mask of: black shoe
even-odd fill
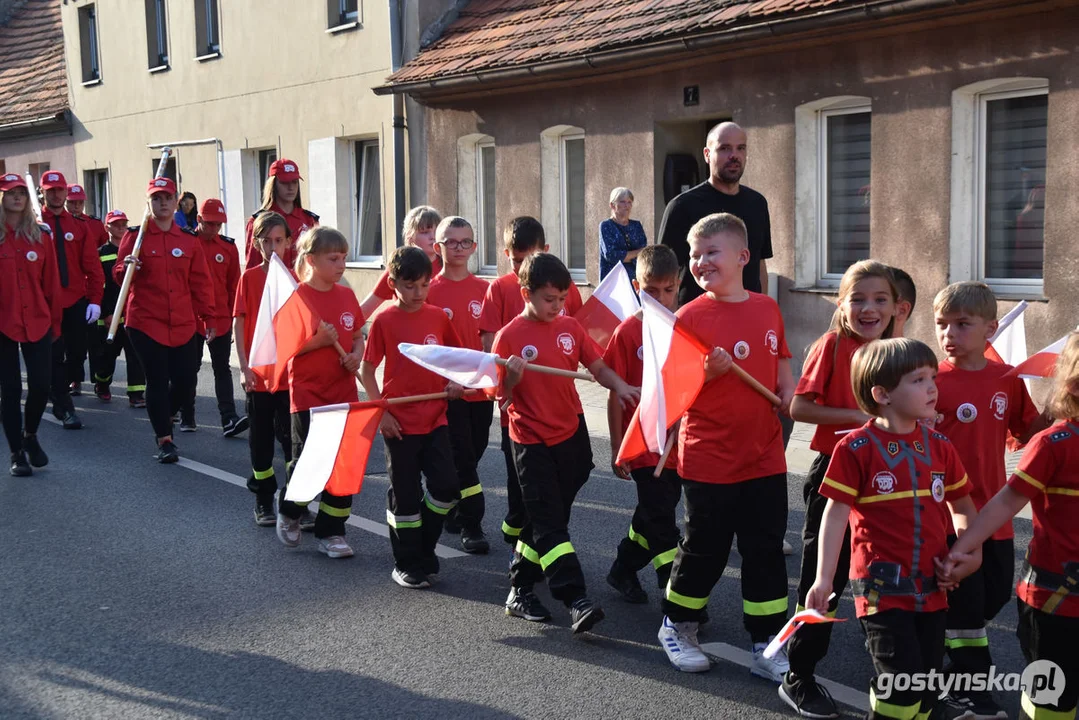
[[[142,392],[137,392],[129,394],[129,402],[131,408],[138,409],[146,408],[146,403],[144,395]]]
[[[505,604],[505,612],[506,616],[518,617],[533,622],[548,622],[551,618],[551,614],[530,588],[511,588]]]
[[[162,464],[167,464],[176,463],[179,458],[176,445],[169,439],[159,444],[158,450],[155,456],[158,462]]]
[[[111,402],[111,389],[109,384],[99,382],[94,384],[94,391],[97,398],[103,402]]]
[[[634,604],[644,604],[648,602],[648,596],[641,586],[636,574],[625,567],[616,559],[612,565],[606,579],[608,584],[618,592],[628,602]]]
[[[444,519],[443,527],[443,531],[450,534],[460,534],[462,531],[462,526],[458,518],[456,507],[453,507],[447,514]]]
[[[41,447],[36,435],[24,435],[22,448],[28,457],[31,465],[38,468],[47,466],[49,459],[47,455]]]
[[[471,529],[461,528],[461,544],[464,551],[471,554],[487,554],[489,551],[489,543],[483,532],[480,528]]]
[[[276,515],[274,507],[274,500],[272,495],[265,498],[257,496],[254,511],[254,517],[256,524],[261,527],[274,527],[276,524]]]
[[[604,613],[602,609],[599,605],[594,603],[587,597],[581,597],[572,603],[570,610],[573,634],[577,634],[589,631],[597,623],[604,618]]]
[[[930,720],[969,720],[977,717],[968,698],[958,698],[950,695],[946,695],[938,700],[929,715]]]
[[[840,717],[835,703],[827,690],[813,679],[801,679],[787,671],[778,690],[781,699],[801,716],[823,720]]]
[[[31,476],[33,472],[27,460],[26,453],[22,451],[11,454],[11,458],[10,475],[17,477],[26,477]]]
[[[72,411],[58,417],[62,424],[63,429],[68,430],[77,430],[83,427],[81,420],[77,416],[74,411]]]
[[[70,382],[69,391],[69,395],[73,397],[81,396],[81,382]]]
[[[249,419],[246,415],[241,417],[233,417],[224,422],[222,426],[224,437],[229,438],[233,437],[247,430],[249,426]]]

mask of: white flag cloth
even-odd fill
[[[574,316],[592,338],[604,349],[619,324],[638,310],[639,303],[630,279],[623,263],[618,263],[601,281],[589,298]]]
[[[1029,304],[1024,300],[1003,317],[999,323],[997,331],[990,340],[990,344],[999,357],[1001,361],[1009,365],[1015,366],[1027,359],[1027,347],[1025,333],[1025,325],[1023,314]]]
[[[497,355],[475,350],[435,345],[424,345],[408,343],[400,343],[398,348],[403,355],[419,365],[466,388],[481,389],[498,387]]]

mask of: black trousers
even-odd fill
[[[726,565],[735,536],[742,564],[743,623],[754,643],[765,642],[782,628],[787,614],[787,579],[782,544],[787,518],[786,472],[731,484],[716,484],[683,480],[685,499],[685,534],[679,543],[663,605],[664,610],[673,622],[697,621]]]
[[[99,320],[98,324],[90,329],[90,369],[93,383],[111,384],[115,371],[116,361],[122,351],[125,356],[127,372],[127,395],[145,392],[146,380],[142,365],[123,324],[119,325],[113,344],[108,343],[107,338],[109,327]]]
[[[1057,705],[1039,697],[1039,692],[1023,693],[1020,700],[1021,707],[1020,718],[1034,718],[1037,710],[1071,713],[1074,718],[1079,697],[1079,683],[1074,679],[1079,678],[1079,653],[1075,652],[1079,644],[1079,618],[1047,614],[1017,599],[1018,617],[1017,634],[1023,654],[1028,664],[1038,660],[1052,661],[1060,668],[1059,677],[1046,677],[1058,690],[1061,683],[1065,683]]]
[[[504,539],[511,547],[515,546],[519,539],[521,531],[527,521],[527,517],[521,495],[521,490],[517,474],[512,441],[509,435],[508,427],[501,427],[501,448],[505,461],[507,477],[506,485],[507,489],[507,512],[502,525],[502,531]]]
[[[222,425],[237,417],[234,395],[232,371],[230,365],[232,338],[232,329],[207,343],[202,335],[196,333],[198,348],[197,354],[198,360],[197,372],[201,367],[205,346],[209,346],[212,370],[214,375],[215,395]],[[194,412],[195,396],[197,388],[193,388],[190,396],[181,410],[183,421],[194,421]]]
[[[632,470],[631,475],[636,485],[638,500],[627,535],[618,545],[617,558],[619,563],[635,572],[651,563],[656,571],[658,587],[664,588],[668,582],[680,535],[675,516],[677,504],[681,497],[682,481],[674,469],[665,468],[658,479],[653,476],[654,467]]]
[[[246,487],[266,501],[272,501],[272,497],[278,488],[273,466],[275,451],[275,438],[281,447],[287,465],[292,460],[290,398],[287,389],[276,393],[264,392],[248,392],[246,399],[246,410],[250,423],[248,436],[252,471]]]
[[[455,509],[457,520],[464,529],[479,530],[485,513],[485,501],[477,469],[480,460],[488,444],[490,427],[493,420],[493,401],[476,402],[460,399],[449,401],[447,409],[448,428],[454,463],[459,481],[460,500]]]
[[[11,453],[22,451],[23,433],[36,434],[48,400],[51,377],[51,356],[53,341],[51,332],[46,332],[42,338],[34,342],[20,343],[0,333],[0,416]],[[25,424],[22,404],[22,381],[19,356],[20,348],[27,375],[27,393],[25,407]]]
[[[945,643],[951,671],[958,673],[989,673],[992,662],[986,630],[986,623],[995,617],[1012,596],[1014,585],[1014,540],[989,540],[983,544],[983,562],[979,569],[963,580],[957,588],[949,593]],[[953,535],[948,541],[950,547],[956,539]]]
[[[52,398],[54,415],[59,418],[68,413],[74,411],[74,404],[70,397],[69,387],[72,382],[81,382],[84,378],[84,364],[87,354],[87,331],[86,316],[87,300],[83,298],[62,311],[61,336],[52,346]]]
[[[128,334],[146,374],[146,401],[148,414],[157,439],[172,436],[172,417],[190,395],[197,379],[197,347],[195,334],[183,345],[173,347],[161,344],[139,330],[127,328]]]
[[[802,534],[803,546],[798,593],[798,609],[804,608],[806,597],[815,580],[819,547],[820,526],[827,500],[819,491],[831,457],[820,453],[812,464],[803,486],[803,494],[806,505]],[[799,677],[809,679],[814,677],[816,665],[826,656],[829,647],[832,623],[822,623],[815,625],[803,625],[790,640],[787,647],[791,671]],[[829,601],[829,614],[834,616],[840,599],[849,582],[850,553],[850,530],[848,526],[841,548],[833,583],[834,598]]]
[[[526,589],[545,578],[552,596],[567,606],[586,594],[585,581],[579,560],[570,540],[568,527],[572,506],[578,492],[587,481],[593,467],[591,446],[585,421],[581,414],[575,434],[565,441],[555,445],[513,443],[514,458],[522,500],[527,519],[520,533],[510,573],[513,588]]]
[[[867,638],[867,644],[877,676],[871,682],[869,718],[908,718],[920,713],[928,714],[936,704],[937,690],[913,691],[907,686],[895,686],[893,676],[940,671],[943,661],[946,614],[944,610],[925,613],[893,609],[860,618]]]
[[[324,491],[320,495],[320,501],[313,534],[318,538],[325,538],[335,536],[342,536],[346,534],[345,525],[350,514],[352,503],[352,496],[337,496]],[[292,413],[290,417],[291,426],[292,458],[286,467],[290,479],[296,463],[302,453],[310,428],[310,410]],[[280,491],[278,505],[279,512],[292,519],[298,519],[307,507],[308,503],[298,503],[285,500],[287,481]]]
[[[458,475],[454,468],[449,429],[442,426],[425,435],[404,435],[399,439],[384,438],[388,476],[390,484],[387,494],[387,521],[395,564],[398,569],[434,574],[440,569],[434,549],[441,534],[446,514],[456,505],[459,494]],[[426,480],[426,492],[423,484]]]

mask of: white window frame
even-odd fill
[[[570,266],[570,247],[568,205],[568,171],[566,163],[566,146],[569,141],[578,140],[585,141],[585,136],[583,132],[567,132],[559,135],[559,187],[561,235],[560,247],[561,257],[569,270],[572,278],[575,282],[586,282],[586,267],[575,268]],[[588,246],[587,229],[585,227],[585,237],[581,240],[584,244],[585,256],[587,265]],[[588,199],[586,192],[584,200]]]
[[[856,106],[827,109],[818,112],[818,157],[817,168],[820,191],[818,199],[817,214],[818,221],[817,242],[819,270],[817,283],[824,287],[838,287],[844,273],[828,273],[828,242],[829,236],[828,199],[829,195],[828,178],[828,119],[837,116],[860,114],[867,114],[871,116],[872,112],[869,104]]]
[[[1049,94],[1048,78],[1019,77],[990,79],[955,89],[952,94],[952,150],[950,252],[949,281],[982,280],[1002,299],[1044,299],[1044,280],[984,278],[985,182],[985,103],[994,99]],[[1052,154],[1047,147],[1047,160]]]
[[[383,264],[383,255],[359,255],[358,251],[361,245],[363,222],[361,215],[361,200],[371,180],[370,173],[362,172],[362,165],[358,168],[357,163],[363,163],[367,148],[374,147],[379,151],[379,158],[376,164],[377,176],[374,180],[379,186],[379,203],[381,208],[384,194],[381,187],[382,169],[382,148],[378,138],[359,138],[349,141],[350,201],[350,215],[353,225],[350,239],[357,251],[357,255],[351,253],[346,266],[360,268],[381,268]],[[362,186],[357,189],[356,184],[357,168],[361,171]],[[383,254],[387,248],[387,238],[383,233]]]
[[[220,19],[218,3],[214,0],[195,0],[195,13],[202,15],[205,37],[197,37],[196,60],[203,61],[219,58],[221,54]],[[196,30],[200,24],[196,22]],[[206,43],[201,42],[205,39]]]
[[[485,229],[485,217],[486,213],[485,194],[486,184],[488,180],[496,182],[496,177],[488,178],[484,171],[483,160],[483,149],[488,148],[494,150],[495,144],[493,138],[485,138],[475,143],[476,202],[475,225],[475,235],[477,243],[477,266],[480,275],[491,276],[496,276],[498,272],[497,265],[490,265],[485,262],[488,247],[493,244],[495,248],[495,258],[497,263],[499,245],[496,230],[496,237],[487,237]]]
[[[86,17],[86,37],[80,37],[80,55],[83,44],[87,45],[86,51],[89,56],[91,67],[91,76],[87,77],[86,68],[82,68],[83,79],[81,84],[86,87],[102,83],[102,75],[100,65],[100,48],[99,44],[96,11],[96,3],[92,3],[79,9],[80,21],[84,13]],[[80,22],[80,31],[83,24]]]
[[[87,210],[96,210],[99,217],[103,220],[107,212],[112,208],[110,195],[111,193],[111,182],[109,168],[95,168],[84,171],[84,188],[91,188],[91,194],[97,207],[87,208]],[[97,180],[98,176],[104,178],[104,194],[99,192]],[[99,197],[103,194],[104,198]]]

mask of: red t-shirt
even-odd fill
[[[372,294],[385,301],[394,299],[394,291],[389,285],[389,269],[387,268],[380,276],[375,288],[372,290]],[[441,273],[443,266],[443,262],[441,257],[436,255],[432,262],[432,278],[436,277]]]
[[[851,360],[856,350],[867,342],[858,336],[841,336],[834,332],[828,332],[820,337],[810,349],[795,391],[796,395],[815,395],[815,403],[825,407],[849,409],[858,409],[851,382]],[[811,449],[826,455],[831,455],[841,436],[837,435],[836,431],[852,429],[849,425],[817,425],[810,445]]]
[[[552,446],[568,440],[578,430],[578,416],[583,412],[573,379],[526,371],[520,383],[513,388],[512,401],[506,413],[511,440],[520,444],[542,444]],[[587,367],[602,358],[602,350],[587,334],[578,322],[571,317],[559,316],[552,322],[541,322],[519,315],[496,334],[493,351],[502,357],[520,356],[530,363],[575,371],[581,363]],[[505,399],[500,388],[500,402]]]
[[[1031,500],[1033,523],[1033,536],[1028,548],[1027,561],[1036,568],[1060,575],[1065,574],[1067,563],[1079,563],[1079,534],[1075,530],[1075,520],[1079,515],[1079,423],[1062,421],[1039,433],[1030,441],[1015,473],[1007,482],[1010,487]],[[1017,586],[1017,598],[1040,610],[1056,591],[1026,583],[1025,570]],[[1079,594],[1073,593],[1065,596],[1053,613],[1068,617],[1079,617]]]
[[[937,382],[938,393],[936,429],[948,437],[958,452],[969,475],[972,485],[971,497],[979,511],[1003,486],[1007,477],[1004,458],[1008,431],[1017,436],[1022,436],[1036,420],[1039,414],[1021,378],[1004,376],[1013,368],[1009,365],[991,361],[980,371],[961,370],[945,360],[939,364]],[[1015,535],[1010,521],[1000,528],[992,537],[997,540],[1007,540]]]
[[[705,483],[728,484],[787,472],[779,418],[773,405],[732,371],[705,383],[700,393],[683,418],[679,433],[679,473],[683,478]],[[751,292],[744,302],[719,302],[704,294],[679,309],[677,314],[679,323],[695,333],[708,345],[726,349],[737,364],[768,388],[777,389],[779,362],[791,357],[786,341],[783,320],[777,303],[768,296]]]
[[[62,309],[54,239],[46,226],[41,229],[40,242],[30,242],[21,233],[17,236],[11,228],[0,228],[4,233],[4,241],[0,245],[0,333],[13,341],[22,343],[38,341],[52,329],[54,338],[60,336]]]
[[[431,281],[427,303],[442,309],[450,320],[459,337],[463,347],[475,350],[483,350],[479,334],[479,321],[481,314],[483,301],[489,285],[487,281],[470,274],[465,279],[458,281],[450,280],[440,273]]]
[[[643,323],[638,313],[626,318],[616,329],[609,341],[603,357],[605,363],[629,385],[639,388],[642,384],[643,368]],[[650,451],[628,463],[629,469],[655,468],[659,461],[659,455]],[[623,433],[628,428],[633,416],[632,409],[623,409]],[[677,467],[677,456],[673,451],[668,457],[665,467],[673,469]]]
[[[820,489],[822,496],[850,506],[851,550],[850,579],[866,581],[871,580],[870,565],[877,562],[899,564],[901,578],[917,577],[916,586],[920,592],[923,579],[935,577],[934,558],[941,558],[948,553],[947,536],[950,529],[950,512],[945,502],[954,502],[971,493],[971,486],[958,454],[944,435],[923,425],[907,435],[892,434],[870,423],[844,436],[836,446]],[[917,598],[912,595],[880,595],[876,610],[900,609],[908,611],[931,612],[948,608],[945,590],[934,590]],[[863,593],[855,593],[857,617],[869,615],[869,600]]]
[[[404,357],[398,349],[399,343],[407,343],[461,347],[461,342],[448,317],[437,307],[426,305],[416,312],[407,312],[395,304],[376,315],[369,330],[363,360],[376,367],[385,359],[382,394],[385,399],[441,392],[446,388],[447,380]],[[425,435],[447,423],[446,414],[447,400],[441,399],[390,406],[389,410],[401,426],[401,433],[408,435]]]
[[[327,346],[294,357],[289,364],[290,410],[294,413],[325,405],[358,401],[356,377],[341,365],[339,355],[333,346]],[[338,333],[340,345],[347,351],[351,351],[354,338],[360,334],[364,321],[356,296],[349,288],[336,284],[328,291],[319,291],[305,283],[300,283],[298,292],[317,317],[334,326]]]
[[[215,311],[212,325],[219,337],[228,331],[231,325],[231,311],[233,307],[238,283],[240,277],[239,254],[233,239],[225,236],[216,235],[210,238],[199,236],[207,266],[213,281],[215,304]],[[197,332],[205,337],[207,326],[200,318],[197,324]]]

